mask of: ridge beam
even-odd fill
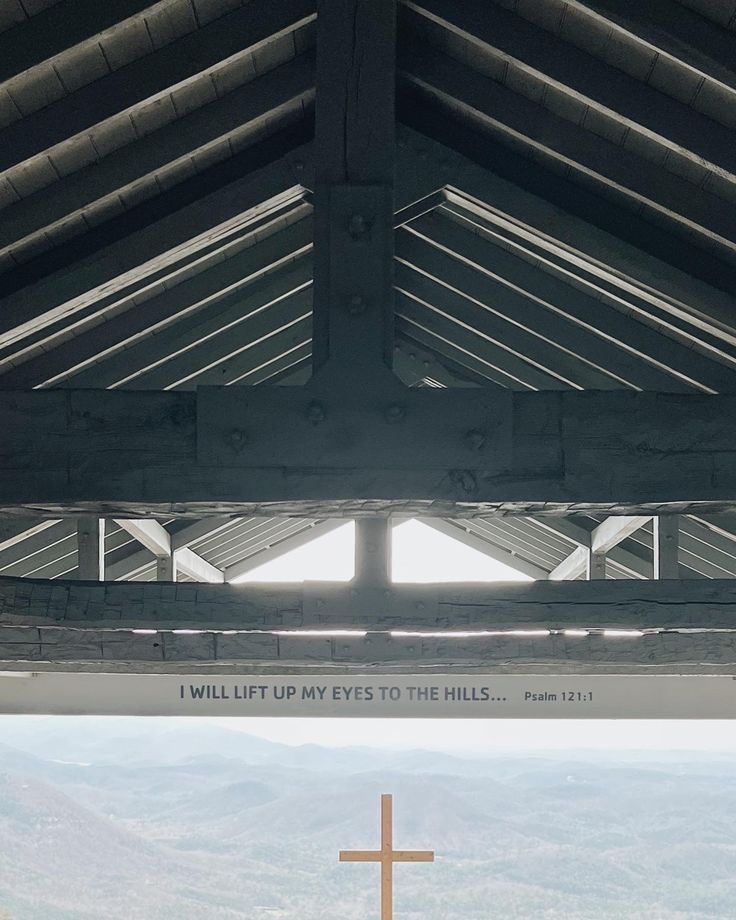
[[[314,223],[314,309],[313,368],[319,380],[341,379],[341,385],[361,385],[375,389],[383,381],[398,388],[398,381],[390,374],[393,346],[393,234],[394,213],[396,0],[322,0],[318,1],[317,36]]]

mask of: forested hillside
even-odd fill
[[[215,727],[157,726],[141,721],[110,720],[107,729],[69,729],[51,720],[24,727],[5,721],[0,749],[0,917],[15,920],[238,920],[373,920],[378,917],[378,866],[338,864],[339,848],[375,848],[378,844],[379,793],[395,795],[395,845],[402,848],[434,848],[436,864],[396,867],[396,920],[733,920],[736,900],[736,771],[726,757],[614,763],[579,755],[568,759],[509,756],[472,760],[423,751],[392,753],[363,749],[290,748]]]

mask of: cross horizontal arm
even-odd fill
[[[380,862],[383,855],[381,851],[340,851],[339,856],[339,861],[344,862]]]
[[[435,855],[433,851],[410,851],[394,850],[391,854],[392,860],[396,862],[434,862]]]
[[[736,395],[684,396],[677,394],[601,392],[532,394],[477,390],[398,389],[389,395],[359,388],[330,393],[301,388],[211,388],[192,393],[73,390],[0,392],[0,510],[27,510],[52,517],[85,511],[116,517],[152,514],[180,516],[237,513],[333,517],[368,511],[458,516],[481,513],[600,512],[619,514],[698,511],[706,513],[736,508]]]

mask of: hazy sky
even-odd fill
[[[393,576],[395,581],[409,582],[530,580],[527,576],[477,551],[443,535],[416,520],[409,520],[395,527],[392,534]],[[350,522],[334,531],[253,570],[239,581],[283,581],[326,580],[349,581],[354,575],[354,524]]]
[[[736,721],[568,720],[435,720],[401,719],[391,720],[369,719],[242,719],[209,720],[217,724],[288,744],[313,743],[330,746],[360,745],[403,748],[423,748],[448,751],[552,750],[577,749],[610,750],[692,750],[736,752]]]

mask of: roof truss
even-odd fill
[[[33,540],[77,541],[77,572],[104,574],[103,517],[119,520],[108,577],[156,576],[222,581],[250,564],[223,554],[215,565],[195,550],[196,541],[228,533],[227,515],[294,515],[301,521],[369,514],[359,529],[357,595],[288,597],[298,629],[316,621],[311,610],[336,610],[372,634],[359,640],[277,635],[287,609],[232,637],[219,620],[190,635],[167,629],[163,640],[109,626],[99,592],[79,635],[66,626],[11,622],[25,594],[9,581],[0,657],[48,661],[113,660],[163,665],[200,660],[295,666],[309,659],[352,667],[446,661],[486,668],[517,662],[623,664],[732,665],[732,635],[703,600],[729,598],[727,585],[681,589],[704,613],[694,636],[668,633],[691,624],[662,580],[647,587],[664,606],[654,626],[625,592],[594,620],[589,594],[539,593],[543,616],[525,618],[522,594],[514,594],[512,619],[470,616],[470,608],[494,608],[493,596],[461,592],[437,605],[433,592],[392,594],[384,568],[390,514],[422,514],[447,531],[446,517],[578,513],[602,515],[592,532],[562,518],[546,524],[564,560],[548,567],[530,557],[545,552],[539,523],[469,525],[463,539],[503,556],[505,538],[529,545],[526,570],[602,578],[609,569],[641,575],[643,545],[651,554],[654,575],[676,581],[684,558],[696,560],[706,531],[711,555],[731,539],[686,516],[732,511],[736,500],[734,404],[736,343],[730,285],[735,273],[733,125],[712,98],[735,101],[718,30],[692,15],[678,6],[670,37],[660,40],[645,11],[619,12],[602,0],[574,3],[577,16],[623,36],[634,62],[661,51],[682,84],[697,76],[699,91],[687,100],[656,69],[646,82],[593,52],[583,29],[559,37],[568,53],[548,53],[548,30],[535,14],[498,11],[493,29],[477,4],[428,0],[400,4],[399,111],[469,154],[467,158],[427,137],[403,130],[395,157],[396,5],[356,0],[323,0],[319,3],[315,149],[301,145],[314,92],[308,29],[315,9],[297,0],[275,6],[255,3],[192,27],[184,22],[156,48],[58,95],[2,128],[10,222],[0,229],[0,257],[13,263],[0,320],[0,366],[9,387],[0,394],[0,510],[63,519],[45,529],[7,530],[7,553],[25,554]],[[119,23],[147,15],[140,4],[121,2],[117,19],[90,7],[79,23],[52,30],[54,13],[21,26],[23,39],[45,33],[62,74],[72,48],[91,71],[95,29],[115,46]],[[503,636],[458,644],[459,637],[405,636],[417,617],[424,624],[499,626]],[[622,611],[643,644],[616,649],[600,634]],[[99,156],[88,151],[129,118],[136,136]],[[303,386],[220,387],[207,384],[299,380],[310,358],[314,375]],[[520,647],[511,627],[536,622],[549,642]],[[42,605],[70,624],[63,596],[37,592]],[[126,602],[147,611],[153,591],[142,585]],[[534,159],[540,173],[509,161],[508,148]],[[280,148],[277,133],[295,117],[303,123]],[[11,54],[8,75],[22,88],[25,70]],[[558,619],[552,597],[564,597],[575,618]],[[306,523],[271,544],[308,539]],[[237,347],[223,340],[236,325],[247,340]],[[591,642],[576,646],[567,628],[584,631]],[[128,551],[129,531],[149,549]],[[151,330],[171,332],[167,352]],[[382,604],[399,633],[374,613]],[[696,570],[713,572],[717,563],[704,557]],[[104,225],[99,242],[85,227]],[[162,120],[144,129],[155,108]]]

